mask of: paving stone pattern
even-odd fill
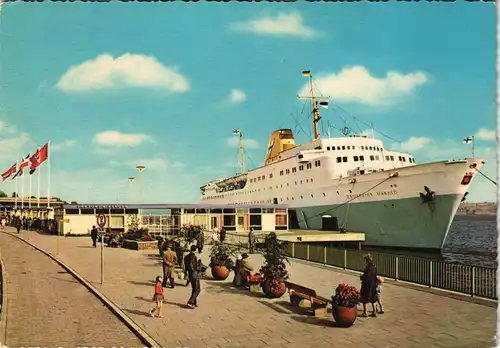
[[[109,347],[115,346],[132,347],[140,347],[141,343],[135,335],[121,322],[91,293],[55,262],[48,257],[17,238],[0,233],[0,251],[5,267],[7,279],[6,295],[7,302],[6,339],[3,343],[12,348],[17,347],[90,347],[94,346]]]
[[[191,348],[220,347],[246,347],[315,348],[330,347],[338,344],[347,347],[445,347],[482,348],[494,346],[496,312],[494,308],[387,283],[383,285],[382,293],[386,313],[375,318],[359,318],[351,328],[343,329],[332,326],[333,321],[331,311],[319,319],[290,308],[288,295],[271,300],[229,287],[233,275],[222,283],[207,279],[201,282],[202,289],[199,299],[199,308],[191,310],[185,308],[191,288],[182,286],[186,281],[177,279],[178,286],[174,289],[165,289],[164,319],[152,318],[147,314],[152,307],[153,279],[161,273],[161,264],[156,251],[137,251],[109,248],[104,248],[104,284],[100,286],[100,249],[91,248],[91,238],[61,237],[59,258],[91,282],[130,317],[164,347],[187,347]],[[348,274],[332,269],[325,269],[300,262],[291,261],[289,266],[290,280],[315,289],[319,295],[330,297],[340,280],[359,287],[359,276]],[[32,232],[21,232],[22,237],[55,255],[57,237],[42,235]],[[251,260],[255,267],[260,266],[262,259],[260,255],[252,255]],[[208,244],[202,256],[207,265]]]

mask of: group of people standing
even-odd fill
[[[57,234],[57,230],[58,226],[57,221],[53,219],[43,219],[39,218],[23,217],[8,214],[0,217],[0,223],[3,229],[7,225],[17,228],[16,229],[19,234],[21,229],[25,230],[29,230],[36,231],[48,234]]]

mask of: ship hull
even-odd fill
[[[328,215],[337,218],[339,227],[343,228],[347,231],[365,232],[365,240],[364,245],[378,247],[410,248],[421,249],[441,249],[444,243],[450,226],[463,196],[455,194],[435,196],[434,203],[423,203],[419,197],[385,200],[370,202],[362,202],[340,205],[329,205],[295,208],[300,228],[322,230],[322,215]]]

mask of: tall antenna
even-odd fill
[[[245,158],[245,154],[243,144],[243,137],[242,132],[238,129],[233,131],[233,134],[239,136],[239,140],[238,144],[240,161],[241,167],[241,174],[244,174],[245,170],[245,166],[244,162]]]
[[[318,103],[318,99],[328,99],[328,97],[316,97],[314,94],[313,82],[313,78],[310,70],[302,72],[302,76],[309,78],[309,83],[311,95],[306,97],[298,96],[299,99],[311,99],[312,103],[313,111],[312,109],[313,117],[313,122],[314,140],[319,139],[318,123],[321,118],[318,106],[321,106],[327,108],[329,103],[326,101],[322,101]]]

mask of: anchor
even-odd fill
[[[419,193],[422,203],[433,203],[435,198],[435,192],[430,190],[427,186],[424,186],[425,194],[423,193]]]

